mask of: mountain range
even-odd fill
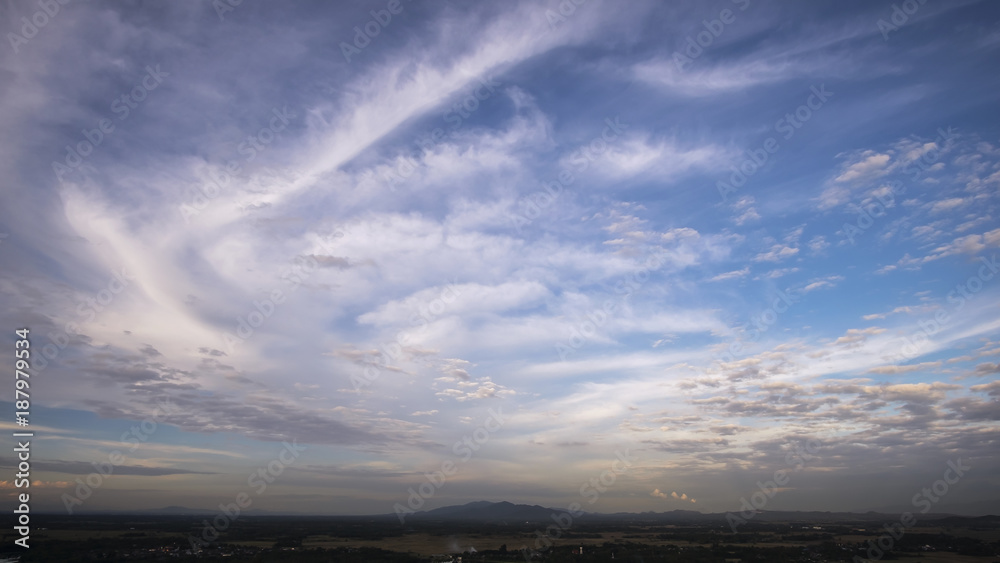
[[[425,511],[417,511],[406,516],[406,521],[472,521],[485,523],[508,524],[528,522],[553,522],[553,516],[564,521],[569,512],[565,509],[545,507],[538,505],[517,504],[509,502],[476,501],[465,504],[442,507]],[[593,522],[647,522],[653,524],[701,524],[726,523],[727,513],[705,513],[688,510],[673,510],[664,512],[577,513],[573,520]],[[756,511],[752,519],[758,522],[799,522],[806,523],[896,521],[905,510],[895,511],[869,511],[865,513],[817,511]],[[218,510],[169,506],[152,510],[129,512],[96,512],[92,514],[141,514],[163,516],[200,516],[216,514]],[[975,517],[943,513],[915,514],[919,520],[957,519],[967,522],[971,520],[1000,521],[1000,515],[987,515]],[[254,509],[244,512],[248,516],[287,516],[322,517],[324,515],[274,512]],[[329,516],[336,518],[397,519],[396,514],[379,515]]]

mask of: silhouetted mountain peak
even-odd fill
[[[415,514],[414,517],[458,519],[480,521],[542,521],[549,520],[553,514],[563,514],[566,510],[548,508],[536,505],[515,504],[507,501],[496,502],[486,501],[475,501],[467,504],[443,507]]]

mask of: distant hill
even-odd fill
[[[218,514],[219,510],[192,508],[181,506],[170,506],[166,507],[139,511],[106,511],[80,512],[86,514],[126,515],[133,514],[141,514],[153,516],[205,516]],[[293,514],[277,513],[256,509],[251,509],[240,512],[244,515],[253,516],[291,515]]]
[[[406,520],[441,521],[466,521],[506,524],[553,522],[553,516],[564,518],[568,511],[564,509],[506,502],[476,501],[465,504],[449,506],[409,514]],[[587,512],[573,518],[573,522],[607,522],[684,525],[689,524],[727,524],[727,513],[705,513],[689,510],[675,510],[666,512],[618,513],[599,513]],[[778,522],[819,524],[836,522],[845,523],[853,522],[862,523],[897,521],[904,510],[895,511],[842,512],[804,511],[758,511],[748,520],[759,523],[773,523]],[[125,511],[85,511],[79,513],[113,515],[142,514],[153,516],[201,516],[217,514],[218,510],[170,506],[156,509]],[[348,519],[397,520],[397,515],[393,513],[373,515],[330,515],[276,512],[251,509],[243,512],[243,516],[274,517],[292,516]],[[974,517],[943,513],[914,514],[918,521],[935,521],[1000,523],[1000,515],[987,515]]]
[[[205,509],[196,509],[180,506],[169,506],[163,508],[151,510],[148,512],[149,514],[168,515],[203,515],[212,514],[213,511]]]
[[[443,507],[410,515],[407,519],[448,521],[506,522],[510,523],[535,522],[553,522],[552,516],[568,513],[565,509],[548,508],[537,505],[514,504],[509,502],[476,501],[461,505]],[[612,521],[617,522],[641,522],[655,524],[727,524],[726,513],[704,513],[688,510],[675,510],[670,512],[618,513],[585,513],[573,519],[588,522]],[[808,511],[759,511],[749,520],[761,523],[787,522],[820,524],[838,522],[884,522],[898,520],[901,513],[881,513],[872,511],[863,513]],[[943,514],[916,515],[919,520],[973,520],[977,518]],[[998,516],[978,517],[986,521],[1000,521]]]
[[[508,502],[475,501],[464,505],[450,506],[414,513],[410,518],[441,520],[459,520],[489,522],[532,522],[551,521],[552,515],[565,514],[567,510],[548,508],[536,505],[515,504]]]

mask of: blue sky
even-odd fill
[[[418,504],[424,509],[482,499],[568,506],[625,451],[635,461],[585,511],[733,510],[807,442],[819,450],[768,503],[768,510],[903,510],[956,459],[973,467],[934,509],[980,515],[1000,499],[998,474],[1000,171],[997,107],[998,6],[985,2],[600,2],[373,2],[332,3],[182,2],[167,4],[70,3],[44,18],[34,2],[6,2],[0,9],[6,45],[0,51],[0,173],[0,317],[8,330],[30,327],[35,361],[32,383],[36,508],[63,511],[83,480],[117,451],[115,470],[73,510],[142,510],[174,505],[211,509],[249,487],[248,475],[275,461],[287,441],[306,447],[253,501],[256,509],[312,513],[388,513],[450,460],[458,468]],[[0,355],[13,365],[13,333]]]

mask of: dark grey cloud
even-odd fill
[[[975,368],[975,374],[983,376],[998,373],[1000,373],[1000,363],[980,363]]]
[[[99,471],[98,465],[106,471],[107,461],[94,462],[55,460],[33,460],[32,467],[44,471],[49,471],[77,475],[85,475]],[[112,475],[158,476],[191,474],[198,475],[213,475],[217,473],[167,467],[155,467],[131,465],[113,465]],[[1,467],[13,467],[17,464],[13,460],[4,458],[0,463]]]
[[[335,268],[342,269],[350,267],[351,265],[348,259],[344,257],[331,256],[327,255],[311,255],[310,257],[318,263],[320,267],[327,268]]]

